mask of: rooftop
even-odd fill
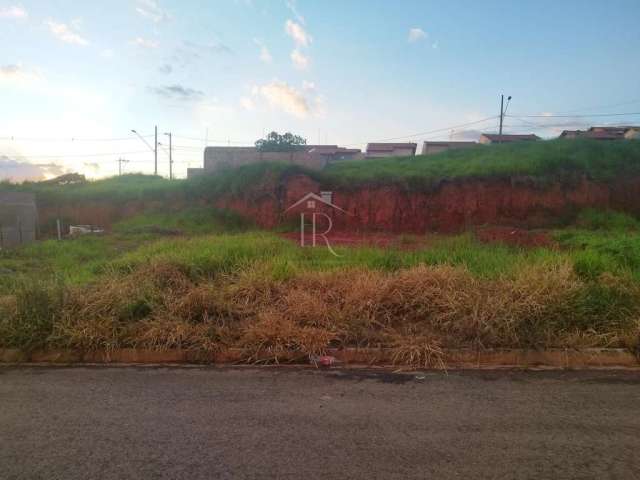
[[[480,135],[488,139],[492,142],[505,142],[527,140],[540,140],[540,137],[534,134],[494,134],[484,133]]]

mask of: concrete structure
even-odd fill
[[[366,149],[366,157],[370,158],[381,157],[410,156],[414,156],[417,148],[417,143],[368,143]]]
[[[590,127],[587,131],[577,130],[565,130],[560,134],[560,138],[566,138],[570,139],[577,138],[587,138],[599,140],[619,140],[640,138],[640,126],[597,126],[595,127]]]
[[[363,158],[362,152],[358,149],[350,149],[339,147],[335,145],[304,145],[298,149],[288,152],[261,152],[255,147],[206,147],[204,153],[204,165],[201,169],[189,168],[187,174],[189,178],[204,174],[212,173],[226,167],[234,168],[239,166],[262,162],[284,162],[299,165],[310,169],[321,170],[328,164],[334,162]]]
[[[424,155],[431,155],[439,153],[447,150],[464,149],[471,148],[476,146],[479,144],[477,142],[469,141],[424,141],[421,154]]]
[[[34,194],[19,192],[2,192],[0,195],[0,249],[8,248],[17,246],[35,241],[36,237],[37,211]]]
[[[624,138],[629,140],[634,139],[640,139],[640,127],[632,127],[627,130],[624,135]]]
[[[541,138],[534,134],[494,134],[482,133],[478,142],[482,144],[511,143],[525,141],[537,141]]]

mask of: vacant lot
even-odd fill
[[[36,190],[40,203],[63,206],[83,202],[105,201],[120,217],[105,236],[45,241],[16,250],[0,253],[0,347],[102,349],[129,347],[160,349],[178,348],[206,352],[242,347],[247,361],[277,361],[292,354],[302,358],[330,347],[379,346],[392,347],[398,364],[442,366],[442,349],[465,347],[619,347],[637,350],[640,340],[640,222],[634,217],[614,211],[583,210],[564,222],[564,227],[544,232],[549,241],[544,247],[526,248],[479,241],[473,232],[460,235],[397,236],[382,247],[338,246],[338,258],[323,248],[301,248],[278,232],[261,231],[233,213],[214,209],[205,200],[291,170],[287,165],[258,165],[191,182],[170,182],[156,178],[130,176],[77,185],[4,187]],[[637,144],[629,142],[606,146],[586,142],[545,142],[539,145],[497,147],[410,160],[381,160],[333,167],[319,176],[327,185],[346,177],[356,182],[374,181],[364,173],[377,171],[390,182],[398,181],[388,167],[428,183],[443,177],[521,174],[537,175],[538,179],[560,178],[564,172],[577,172],[605,180],[619,168],[632,174],[640,163]],[[397,167],[413,161],[408,170]]]

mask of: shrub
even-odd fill
[[[55,324],[61,315],[65,294],[65,290],[61,282],[57,281],[27,279],[19,281],[16,285],[13,295],[4,297],[0,305],[0,341],[4,346],[20,348],[30,350],[44,346],[52,333]]]

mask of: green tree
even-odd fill
[[[288,132],[282,135],[272,130],[264,139],[260,139],[255,142],[255,145],[258,150],[264,152],[286,152],[300,149],[303,146],[307,143],[306,139],[300,136]]]

